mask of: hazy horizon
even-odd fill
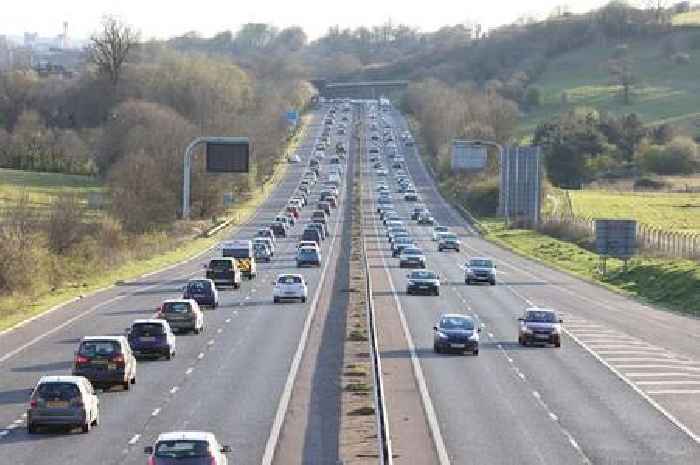
[[[535,0],[524,5],[521,1],[499,0],[476,4],[467,8],[455,2],[440,0],[432,2],[429,6],[389,0],[380,4],[366,0],[356,0],[350,4],[330,7],[326,2],[315,0],[292,4],[269,0],[259,0],[253,3],[236,5],[220,0],[201,0],[195,10],[179,9],[161,0],[142,2],[131,0],[97,2],[85,0],[71,0],[69,9],[59,2],[43,0],[36,2],[16,2],[0,15],[0,34],[22,38],[24,32],[38,33],[42,37],[55,37],[62,32],[64,21],[68,23],[68,37],[77,40],[88,38],[96,29],[101,18],[106,14],[117,15],[140,31],[143,39],[163,39],[194,31],[204,36],[210,36],[225,30],[235,31],[243,24],[251,22],[268,23],[280,28],[300,25],[312,40],[324,35],[329,27],[337,25],[343,29],[379,25],[391,20],[395,24],[405,24],[425,32],[437,30],[441,27],[470,22],[480,23],[487,29],[511,23],[524,16],[544,17],[556,7],[565,4],[571,12],[584,12],[606,4],[607,0],[576,0],[566,3],[556,0]]]

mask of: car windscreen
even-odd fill
[[[408,248],[403,250],[404,255],[423,255],[421,251],[418,249],[414,249]]]
[[[317,255],[317,251],[314,249],[301,249],[300,248],[299,253],[301,256],[310,257],[316,257]]]
[[[454,234],[453,234],[447,233],[449,234],[446,234],[442,237],[446,240],[457,240],[457,236]]]
[[[210,290],[210,286],[209,282],[205,281],[192,281],[187,283],[187,290],[191,292],[200,292],[200,293],[209,291]]]
[[[132,326],[131,334],[140,336],[143,335],[145,336],[160,335],[164,334],[164,329],[161,324],[153,323],[137,323]]]
[[[409,279],[436,279],[436,275],[434,272],[426,271],[414,271],[409,275]]]
[[[491,260],[470,260],[469,265],[471,267],[477,267],[490,268],[493,266]]]
[[[163,458],[173,458],[180,459],[204,457],[210,457],[211,453],[209,450],[209,446],[207,441],[195,440],[175,440],[171,441],[159,441],[155,449],[155,456]]]
[[[554,323],[557,322],[556,316],[553,312],[545,311],[528,311],[526,317],[526,322]]]
[[[301,284],[303,279],[299,276],[282,276],[278,279],[278,283],[283,284]]]
[[[443,318],[440,323],[440,329],[455,330],[459,329],[464,330],[474,330],[474,325],[472,320],[467,318],[455,317],[450,317],[446,318]]]
[[[225,257],[230,257],[239,259],[244,258],[250,258],[250,249],[247,247],[243,248],[224,248],[221,254]]]
[[[212,270],[217,271],[227,271],[231,269],[232,267],[232,262],[228,260],[211,260],[209,266]]]
[[[102,356],[110,356],[120,352],[119,342],[106,340],[106,341],[91,340],[82,342],[79,350],[79,354],[87,357]]]
[[[77,385],[73,383],[59,382],[52,382],[48,383],[43,383],[39,385],[36,392],[39,398],[46,399],[69,401],[80,397],[80,391]]]
[[[190,304],[187,302],[166,302],[163,306],[164,313],[175,314],[185,314],[191,312]]]

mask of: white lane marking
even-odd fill
[[[698,365],[700,362],[695,362],[682,360],[678,360],[670,358],[661,358],[639,357],[621,357],[619,358],[607,358],[606,360],[611,363],[618,363],[641,362],[658,362],[675,364],[684,365]]]
[[[189,375],[193,372],[194,368],[192,367],[191,367],[186,370],[185,375]]]
[[[659,356],[664,355],[657,349],[645,349],[643,350],[596,350],[596,354],[597,353],[602,356],[607,355],[655,355]]]
[[[262,460],[262,465],[271,465],[274,459],[276,447],[279,440],[280,433],[285,419],[292,392],[301,361],[306,345],[311,326],[312,321],[314,317],[329,264],[332,260],[325,260],[319,279],[316,291],[308,312],[297,348],[293,358],[275,416],[265,448]],[[328,251],[328,257],[332,257],[335,247],[336,240],[339,235],[338,232],[341,222],[337,221],[335,225],[334,233]],[[347,199],[344,199],[342,210],[338,210],[339,217],[345,213]]]
[[[142,436],[139,434],[135,434],[128,442],[129,445],[132,446],[136,444],[140,438]]]
[[[155,417],[156,416],[161,412],[161,408],[157,408],[152,411],[151,416]]]
[[[126,296],[120,295],[102,302],[78,314],[38,336],[35,337],[29,341],[4,355],[0,359],[0,363],[3,363],[27,348],[31,346],[80,319],[102,307],[125,297]]]
[[[700,394],[700,390],[686,390],[677,389],[673,390],[650,390],[645,393],[652,395],[662,395],[669,394],[673,395],[692,394]],[[696,442],[700,442],[700,438],[695,437]]]
[[[223,331],[223,329],[222,328],[218,328],[217,330],[217,334],[221,334]]]
[[[173,386],[175,387],[172,387],[169,391],[171,395],[174,395],[179,389],[179,387],[177,386]]]
[[[203,353],[199,353],[197,357],[200,360],[204,358],[205,354]]]
[[[440,428],[436,413],[428,390],[427,385],[417,354],[416,348],[396,289],[391,272],[388,269],[384,254],[380,254],[382,263],[387,276],[403,331],[408,346],[411,359],[414,376],[417,382],[423,406],[431,433],[440,465],[450,465],[450,460]],[[376,234],[379,234],[376,219],[373,222]]]
[[[625,376],[619,370],[625,368],[639,368],[641,365],[622,365],[614,366],[607,361],[584,343],[579,340],[576,335],[570,332],[564,326],[563,331],[592,356],[616,375],[621,380],[641,396],[658,411],[663,415],[672,423],[697,443],[700,443],[700,436],[697,435],[689,428],[669,412],[656,401],[650,397],[650,393],[645,392],[631,380]],[[687,369],[692,367],[678,367],[681,369]],[[664,367],[664,365],[658,365],[658,367]],[[650,367],[655,365],[646,365]]]
[[[231,322],[231,318],[227,318],[225,321],[225,323],[229,323]]]
[[[634,378],[664,377],[687,377],[691,378],[696,377],[700,377],[700,373],[696,374],[692,373],[670,372],[630,372],[625,374],[626,376]]]
[[[212,346],[215,342],[215,341],[216,340],[212,339],[208,341],[207,344],[208,346]]]
[[[623,364],[621,365],[616,365],[616,368],[621,369],[649,369],[653,368],[672,369],[679,370],[700,371],[700,367],[696,367],[681,365],[657,364]]]
[[[700,385],[700,381],[696,380],[656,380],[654,381],[639,381],[635,383],[638,385]]]

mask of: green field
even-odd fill
[[[642,224],[664,230],[688,233],[692,232],[700,233],[700,194],[664,193],[617,192],[593,190],[570,190],[569,194],[574,216],[587,219],[604,218],[626,218],[635,219]],[[559,197],[560,201],[564,202],[563,197]]]
[[[674,16],[672,21],[674,25],[700,25],[700,10],[691,11],[686,13],[681,13]]]
[[[690,260],[641,257],[632,259],[625,271],[620,260],[608,259],[608,274],[604,277],[597,272],[598,259],[597,255],[572,243],[556,239],[531,230],[505,229],[502,219],[487,219],[479,219],[486,233],[485,238],[525,256],[532,258],[590,281],[594,281],[611,289],[678,312],[700,317],[700,264]]]
[[[646,124],[673,123],[692,135],[700,134],[700,50],[688,50],[682,47],[678,50],[690,55],[690,64],[675,64],[671,62],[659,41],[641,40],[627,43],[628,49],[627,56],[632,70],[638,81],[630,105],[623,104],[619,87],[613,84],[606,63],[613,55],[616,44],[604,46],[591,46],[576,50],[548,61],[546,71],[533,83],[542,89],[542,106],[533,111],[524,114],[519,129],[521,137],[530,134],[538,124],[574,106],[590,107],[617,115],[635,112]],[[697,32],[678,32],[674,34],[681,43],[691,35],[700,34],[700,27]],[[561,95],[565,92],[568,96],[568,106],[562,105]]]
[[[69,194],[75,194],[81,197],[87,205],[87,197],[90,192],[102,192],[103,188],[95,178],[84,176],[34,172],[5,169],[0,169],[0,207],[6,207],[14,204],[24,195],[28,195],[31,205],[39,209],[48,207],[53,199],[60,195]]]

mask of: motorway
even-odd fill
[[[406,270],[398,268],[398,259],[391,257],[388,242],[370,195],[364,209],[364,226],[379,322],[380,340],[390,341],[382,352],[386,374],[385,381],[396,463],[516,464],[700,464],[700,343],[700,321],[655,310],[499,248],[478,237],[460,216],[441,198],[414,148],[403,146],[407,168],[424,203],[438,221],[462,237],[462,252],[438,252],[430,226],[419,226],[408,217],[413,204],[394,194],[394,203],[417,244],[427,254],[427,268],[439,273],[443,283],[440,297],[406,296]],[[432,327],[443,313],[475,313],[483,325],[480,356],[439,355],[432,352]],[[544,306],[560,310],[566,331],[561,349],[519,346],[517,342],[517,318],[527,306]],[[466,286],[462,266],[469,256],[492,257],[500,270],[498,286]],[[415,445],[415,428],[428,429],[436,452],[431,456]],[[375,171],[366,164],[362,170],[366,195],[375,193]],[[388,119],[399,132],[406,129],[406,121],[395,110]],[[413,399],[406,391],[404,370],[411,370]],[[397,349],[396,332],[403,333],[403,347]],[[417,414],[423,414],[423,423],[414,421]],[[397,360],[411,360],[410,364],[391,363]],[[417,412],[415,397],[423,407]]]
[[[42,375],[70,373],[74,351],[83,335],[121,335],[134,319],[152,316],[162,300],[181,296],[181,286],[187,278],[203,276],[202,264],[218,254],[216,248],[174,267],[114,286],[65,306],[0,336],[0,463],[5,464],[141,464],[147,462],[142,450],[162,431],[202,429],[216,434],[220,442],[232,446],[231,462],[241,464],[261,463],[272,458],[287,405],[282,399],[288,398],[313,314],[324,300],[324,279],[337,261],[344,205],[342,191],[340,205],[329,220],[329,236],[322,245],[323,267],[298,271],[295,266],[296,242],[319,198],[315,187],[300,220],[285,239],[280,239],[272,263],[259,263],[257,279],[244,282],[239,290],[223,290],[220,308],[204,310],[206,330],[200,335],[177,335],[177,356],[171,361],[139,361],[136,384],[129,393],[118,388],[99,394],[101,402],[101,424],[89,434],[55,432],[28,436],[24,424],[26,406],[33,387]],[[305,163],[289,165],[286,175],[251,219],[226,239],[247,239],[253,236],[257,228],[267,225],[282,210],[297,187],[321,130],[323,112],[314,113],[298,152]],[[301,272],[310,286],[307,303],[272,304],[272,281],[282,272]]]

